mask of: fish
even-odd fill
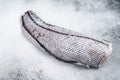
[[[94,68],[98,69],[100,65],[102,65],[110,55],[112,52],[112,43],[109,41],[102,39],[98,39],[84,35],[80,33],[67,29],[51,24],[48,23],[44,21],[34,12],[30,10],[24,13],[21,18],[22,22],[22,25],[26,32],[28,32],[28,33],[45,51],[51,54],[56,58],[63,61],[73,63],[80,63],[85,65],[89,67],[90,68]]]

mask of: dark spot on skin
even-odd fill
[[[98,53],[96,52],[98,51],[93,50],[90,50],[89,53],[90,56],[92,56]]]
[[[45,36],[45,34],[38,33],[38,36],[41,37]]]

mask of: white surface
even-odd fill
[[[119,39],[120,31],[120,17],[119,12],[116,5],[114,5],[118,3],[113,3],[112,7],[106,3],[110,2],[106,0],[101,0],[98,2],[97,1],[92,2],[92,0],[88,0],[82,1],[83,0],[78,0],[81,3],[81,7],[78,8],[79,4],[78,6],[72,4],[77,0],[25,0],[11,0],[13,1],[7,0],[0,0],[0,80],[14,80],[12,79],[18,80],[16,79],[25,80],[33,80],[31,79],[40,80],[38,79],[45,80],[119,80],[120,72],[120,55],[119,57],[120,51],[120,37]],[[56,59],[48,54],[44,52],[42,52],[27,39],[26,38],[23,34],[21,27],[20,20],[21,15],[28,10],[32,10],[38,14],[44,21],[66,28],[71,29],[78,32],[87,34],[92,35],[110,40],[113,44],[113,52],[112,54],[106,62],[98,69],[88,69],[77,66],[73,64],[65,63]],[[115,9],[112,8],[114,7]]]

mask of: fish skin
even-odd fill
[[[112,43],[108,41],[104,40],[98,40],[84,35],[73,31],[71,30],[65,29],[55,25],[50,24],[45,22],[41,19],[32,11],[27,11],[22,17],[22,24],[24,28],[37,42],[43,48],[48,52],[53,55],[57,58],[59,59],[67,62],[82,63],[89,66],[90,67],[95,68],[99,68],[99,64],[100,66],[108,57],[112,52]]]

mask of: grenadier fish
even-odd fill
[[[30,11],[27,11],[22,17],[22,24],[24,28],[37,42],[43,48],[48,52],[55,56],[57,58],[64,61],[69,62],[78,63],[82,63],[90,67],[97,68],[99,68],[99,65],[103,63],[111,53],[112,51],[112,43],[108,42],[110,41],[102,40],[97,40],[97,39],[82,35],[82,34],[75,32],[74,31],[65,29],[51,24],[49,24],[45,22],[37,16],[34,12]]]

